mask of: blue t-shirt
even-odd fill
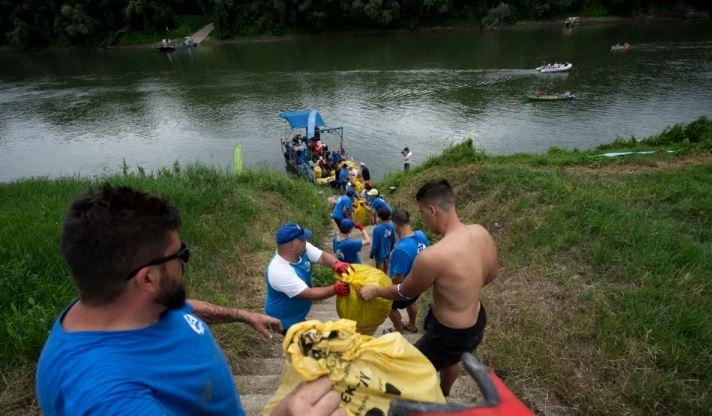
[[[351,198],[345,195],[343,195],[338,201],[336,205],[332,214],[332,218],[340,220],[344,218],[343,211],[346,207],[347,212],[351,213],[351,208],[352,202]]]
[[[61,324],[68,307],[55,322],[41,354],[37,369],[37,383],[36,392],[44,415],[196,415],[244,415],[232,374],[225,358],[206,324],[192,312],[192,307],[187,303],[181,308],[164,311],[158,322],[145,328],[135,330],[66,332]]]
[[[378,197],[375,197],[371,202],[371,204],[372,212],[377,213],[377,212],[380,208],[384,207],[388,209],[388,211],[392,213],[393,211],[389,204],[382,198]]]
[[[342,261],[350,263],[355,263],[360,264],[361,262],[359,255],[359,253],[363,245],[363,240],[357,240],[345,239],[337,242],[337,237],[334,237],[333,242],[333,250],[337,258]]]
[[[310,310],[312,302],[306,299],[301,299],[295,296],[291,298],[286,294],[273,288],[269,281],[269,271],[275,257],[266,266],[265,276],[267,289],[267,294],[264,305],[265,314],[280,319],[284,332],[293,324],[304,321]],[[298,263],[287,263],[294,271],[297,277],[305,283],[308,287],[312,287],[312,281],[311,262],[306,252],[301,255]]]
[[[415,231],[413,235],[403,238],[397,243],[390,256],[389,269],[389,277],[393,277],[399,275],[406,277],[410,272],[415,259],[418,253],[419,253],[429,246],[428,240],[424,233],[420,231]]]
[[[341,169],[339,172],[339,183],[342,184],[346,184],[348,181],[349,172],[348,169]]]
[[[379,224],[374,228],[370,256],[375,259],[376,262],[383,262],[389,255],[395,243],[395,228],[392,222],[388,222]]]

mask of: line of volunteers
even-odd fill
[[[424,321],[424,334],[415,344],[441,374],[441,390],[447,395],[458,373],[458,362],[462,352],[472,352],[481,342],[487,318],[479,299],[480,290],[497,276],[496,248],[493,239],[483,226],[463,224],[456,214],[454,193],[447,180],[433,180],[424,184],[415,196],[424,223],[431,232],[443,237],[431,247],[424,233],[412,230],[409,213],[401,208],[393,210],[373,188],[367,195],[377,223],[372,236],[350,218],[355,192],[346,188],[332,215],[339,230],[333,241],[334,256],[309,243],[312,232],[296,224],[282,224],[275,234],[277,249],[265,268],[266,296],[263,314],[211,304],[197,299],[186,299],[183,271],[192,251],[179,235],[181,216],[169,200],[131,188],[107,185],[78,195],[70,205],[62,226],[61,249],[80,296],[57,317],[44,347],[37,367],[37,397],[45,415],[132,414],[183,414],[240,415],[244,414],[228,363],[207,324],[243,322],[268,338],[305,319],[314,300],[349,294],[349,285],[339,282],[327,287],[312,287],[312,264],[317,263],[341,274],[360,261],[357,253],[366,245],[377,266],[391,277],[393,285],[386,288],[365,285],[358,294],[366,301],[379,297],[395,300],[390,316],[396,331],[416,331],[417,297],[432,287],[432,302]],[[272,415],[346,415],[327,378],[301,384],[273,410]],[[409,322],[402,324],[399,309],[407,309]],[[362,239],[350,239],[354,227],[362,233]]]

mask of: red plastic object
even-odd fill
[[[485,401],[470,405],[448,404],[439,404],[398,400],[392,401],[388,416],[394,416],[529,416],[534,416],[534,413],[525,406],[506,386],[491,368],[487,368],[474,358],[473,354],[465,353],[462,358],[463,364],[474,380],[484,395]]]

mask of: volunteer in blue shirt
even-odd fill
[[[346,184],[349,182],[349,170],[348,165],[344,163],[344,164],[341,165],[341,169],[338,172],[337,184],[340,189],[341,193],[345,191]]]
[[[281,331],[280,321],[272,317],[237,309],[224,308],[197,300],[186,300],[182,271],[190,256],[190,250],[177,233],[181,220],[176,208],[165,199],[129,188],[105,185],[100,189],[79,195],[72,203],[64,220],[61,241],[62,252],[80,297],[66,308],[54,323],[37,365],[36,392],[43,415],[133,414],[140,415],[244,415],[230,368],[207,324],[212,323],[243,322],[270,338],[270,331]],[[288,415],[288,408],[303,405],[317,409],[319,401],[335,399],[332,411],[338,407],[339,395],[334,391],[312,401],[278,405],[272,415]],[[307,388],[310,393],[325,391],[313,384]],[[304,394],[295,394],[289,400],[304,399]]]
[[[372,188],[371,190],[367,192],[367,195],[371,197],[370,205],[370,209],[372,214],[374,224],[377,220],[377,213],[379,209],[384,208],[388,209],[392,214],[393,210],[387,202],[381,197],[379,192],[376,188]]]
[[[267,266],[265,274],[267,294],[264,305],[265,313],[280,319],[284,333],[293,324],[304,321],[311,307],[312,301],[325,299],[335,295],[344,296],[349,294],[349,286],[342,281],[326,287],[312,287],[312,263],[317,263],[331,267],[334,272],[340,274],[344,272],[349,268],[349,264],[338,260],[335,256],[319,249],[307,241],[312,235],[311,231],[296,224],[283,224],[276,233],[277,250]]]
[[[421,231],[413,231],[410,224],[410,214],[405,210],[401,209],[397,209],[392,213],[392,218],[399,240],[396,244],[390,256],[390,262],[388,275],[392,280],[393,284],[401,284],[410,272],[417,255],[428,247],[429,243],[426,235]],[[417,332],[416,322],[417,312],[417,296],[409,300],[398,300],[393,302],[392,309],[389,316],[396,331],[403,332],[404,329],[411,332]],[[402,323],[400,309],[406,309],[408,316],[409,322],[405,324]]]
[[[390,219],[391,213],[387,208],[382,208],[377,211],[378,218],[376,226],[373,231],[372,244],[370,252],[370,258],[374,259],[377,268],[381,270],[385,273],[388,273],[389,265],[389,256],[395,244],[395,240],[396,232],[393,224]]]
[[[362,248],[363,247],[371,245],[372,241],[368,233],[360,223],[355,223],[347,218],[341,221],[338,234],[333,238],[333,250],[337,258],[342,261],[349,263],[361,263],[359,253]],[[350,239],[349,236],[354,227],[361,231],[363,239]]]
[[[337,227],[344,218],[351,218],[352,214],[352,205],[354,201],[355,197],[355,193],[352,189],[348,189],[339,199],[336,204],[332,213],[332,217],[337,225]]]

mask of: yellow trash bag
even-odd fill
[[[354,211],[352,217],[354,222],[358,222],[365,226],[366,225],[370,225],[372,222],[372,216],[370,211],[365,206],[363,201],[359,200],[356,203],[357,207]]]
[[[365,185],[361,180],[361,179],[357,177],[358,178],[354,178],[352,182],[352,186],[357,195],[362,193],[361,192],[365,189]]]
[[[392,333],[376,338],[356,333],[356,322],[344,319],[334,322],[308,321],[293,325],[287,332],[283,345],[287,362],[282,371],[279,387],[268,403],[263,412],[265,416],[302,381],[310,381],[326,375],[332,382],[334,390],[340,393],[341,399],[340,407],[344,408],[349,416],[387,415],[391,400],[399,399],[441,403],[445,402],[436,371],[427,358],[423,355],[399,333]]]
[[[336,304],[337,311],[339,318],[352,320],[356,322],[358,332],[368,335],[372,335],[380,324],[384,322],[391,310],[392,302],[393,301],[378,297],[368,301],[363,300],[358,296],[358,292],[364,285],[374,285],[380,287],[388,287],[392,285],[390,278],[380,270],[373,267],[362,264],[351,264],[353,270],[350,270],[337,278],[350,285],[350,291],[348,296],[341,296],[337,297]]]

